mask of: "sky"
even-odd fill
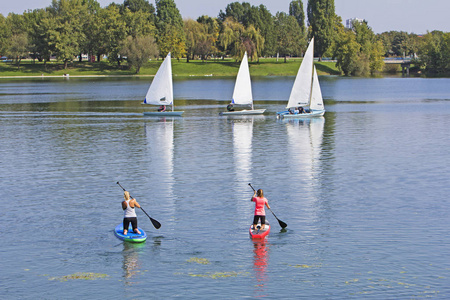
[[[450,32],[450,19],[448,15],[450,11],[450,0],[335,0],[336,15],[340,15],[344,23],[346,19],[355,18],[365,19],[375,33],[381,33],[387,31],[405,31],[409,33],[423,34],[429,31],[438,30],[446,32]],[[230,3],[235,2],[235,0],[174,0],[183,18],[190,18],[195,19],[202,15],[207,15],[216,18],[221,10],[225,11],[226,6]],[[20,14],[29,9],[44,8],[51,5],[51,0],[5,0],[0,6],[0,12],[3,16],[7,16],[11,12]],[[262,4],[274,15],[279,11],[288,12],[289,4],[292,0],[246,0],[252,5],[258,6]],[[123,0],[97,0],[103,8],[112,2],[123,3]],[[305,10],[307,5],[308,0],[302,0]],[[155,0],[149,0],[149,2],[155,5]]]

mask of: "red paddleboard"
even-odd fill
[[[259,224],[257,225],[257,229],[252,229],[253,225],[250,226],[249,233],[252,239],[262,239],[264,238],[269,234],[270,230],[270,226],[268,222],[266,222],[264,230],[261,230],[261,224]]]

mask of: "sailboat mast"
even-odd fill
[[[311,78],[310,92],[309,95],[308,107],[311,107],[311,102],[313,93],[313,89],[314,71],[314,44],[312,44],[312,63],[312,70],[310,78]],[[311,41],[311,43],[314,43],[314,36]]]

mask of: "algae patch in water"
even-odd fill
[[[304,269],[311,268],[315,268],[320,266],[314,265],[298,264],[294,265],[289,265],[289,266],[297,268],[306,268]]]
[[[236,272],[232,271],[234,272],[223,272],[209,273],[209,272],[205,274],[197,274],[189,273],[188,275],[192,277],[198,277],[215,279],[233,277],[237,277],[242,275],[243,276],[249,274],[248,272]]]
[[[211,262],[208,259],[195,257],[191,257],[187,262],[194,262],[200,264],[208,264]]]
[[[48,279],[51,280],[57,280],[61,281],[76,280],[94,280],[108,277],[110,276],[106,274],[87,272],[78,272],[76,273],[60,277],[53,277]]]

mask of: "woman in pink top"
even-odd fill
[[[268,200],[264,197],[263,190],[261,189],[257,189],[259,190],[255,191],[253,196],[251,200],[253,202],[255,202],[255,211],[253,223],[253,229],[256,229],[257,224],[259,219],[261,222],[261,230],[264,230],[265,226],[265,211],[264,206],[267,206],[268,210],[270,207],[268,203]]]

